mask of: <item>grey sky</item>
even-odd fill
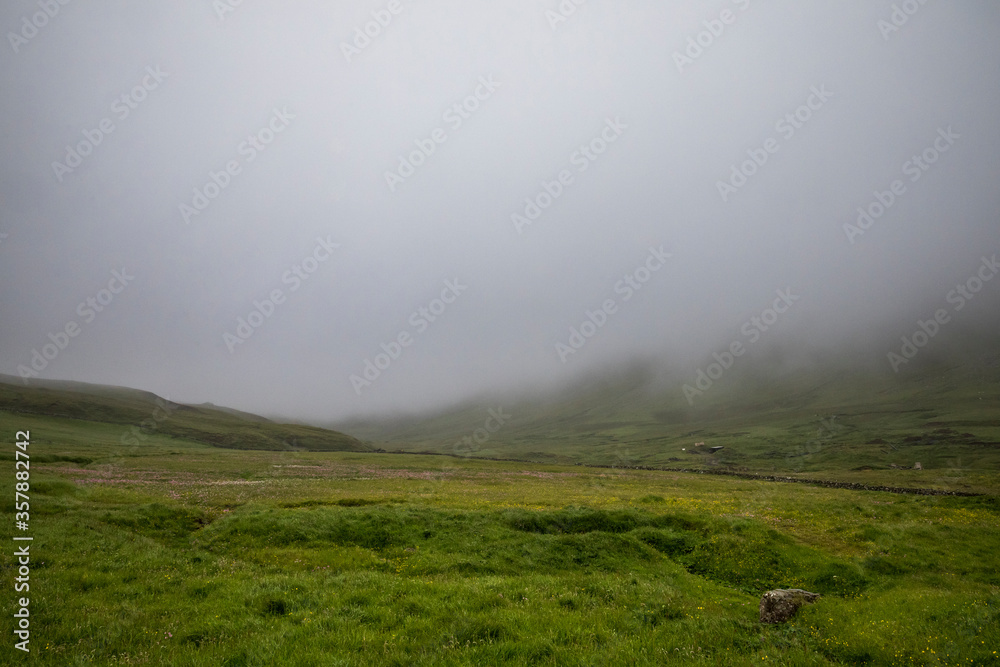
[[[219,17],[219,3],[43,2],[15,1],[0,8],[0,146],[0,279],[0,372],[17,375],[46,344],[66,343],[38,376],[134,386],[187,402],[210,401],[259,412],[326,421],[354,414],[440,406],[486,390],[547,386],[638,357],[653,356],[687,376],[741,335],[741,325],[773,304],[776,291],[788,288],[800,299],[763,336],[820,346],[863,341],[882,356],[945,303],[946,295],[999,249],[1000,7],[992,2],[840,2],[586,2],[552,28],[559,2],[245,2]],[[953,318],[995,330],[998,280]],[[561,360],[558,347],[610,298],[614,306],[595,335]],[[277,289],[283,299],[245,341],[234,344],[238,323]],[[559,194],[532,224],[518,228],[510,217],[548,192]],[[878,199],[893,204],[861,234],[843,229]],[[370,385],[350,381],[384,350],[399,353]],[[431,154],[391,189],[385,176],[420,147]],[[101,139],[72,171],[52,167],[88,137]],[[387,25],[348,58],[342,46],[378,17]],[[722,195],[717,184],[756,154],[745,184]],[[619,281],[645,266],[650,279],[627,300]],[[99,293],[121,269],[134,277],[119,294]],[[88,321],[86,298],[111,300]],[[672,256],[650,271],[650,247]],[[935,164],[904,166],[927,149]],[[215,196],[196,214],[196,189]],[[73,338],[57,335],[72,321],[80,328]]]

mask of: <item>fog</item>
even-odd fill
[[[864,345],[887,372],[908,372],[890,358],[925,325],[913,358],[956,344],[958,331],[997,331],[1000,176],[1000,6],[992,2],[632,2],[458,2],[394,0],[350,3],[284,2],[97,3],[19,0],[2,5],[0,108],[0,373],[138,387],[185,403],[212,402],[260,413],[326,422],[350,416],[437,408],[486,391],[536,391],[641,359],[676,370],[683,382],[738,342],[746,355],[780,344],[826,349]]]

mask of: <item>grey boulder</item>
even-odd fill
[[[765,592],[761,598],[759,610],[761,623],[780,623],[785,622],[791,618],[804,603],[816,601],[821,595],[800,589],[780,589]]]

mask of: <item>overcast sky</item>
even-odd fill
[[[350,415],[441,406],[490,389],[535,388],[650,355],[690,376],[737,341],[750,351],[770,338],[827,345],[864,339],[884,358],[939,309],[949,315],[933,344],[997,310],[1000,280],[989,282],[962,308],[952,290],[992,271],[982,264],[1000,250],[1000,4],[987,0],[954,3],[869,1],[562,2],[556,0],[287,2],[189,0],[181,3],[10,0],[0,8],[0,148],[0,372],[138,387],[184,402],[208,401],[272,415],[328,420]],[[873,215],[859,225],[859,206]]]

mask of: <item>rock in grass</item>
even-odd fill
[[[804,603],[815,601],[821,595],[800,589],[779,589],[766,592],[761,598],[759,610],[761,623],[782,623],[790,619]]]

